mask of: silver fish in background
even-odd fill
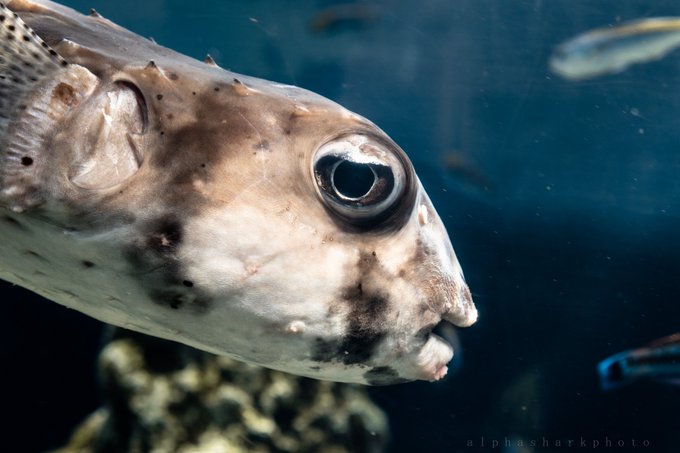
[[[476,321],[477,312],[445,229],[404,152],[376,125],[327,99],[306,90],[224,71],[210,59],[200,62],[160,46],[92,13],[89,17],[47,0],[12,0],[0,9],[0,277],[107,323],[191,345],[204,350],[296,374],[336,381],[379,384],[442,379],[454,352],[450,344],[432,332],[442,322],[467,327]]]
[[[680,332],[654,341],[646,347],[625,351],[614,355],[600,362],[598,369],[602,388],[606,390],[614,389],[641,379],[651,379],[680,385]]]
[[[553,53],[549,61],[549,65],[552,72],[566,79],[573,80],[583,80],[620,72],[634,64],[645,63],[663,58],[670,52],[680,46],[680,17],[664,17],[637,20],[613,27],[593,30],[580,35],[558,46]]]

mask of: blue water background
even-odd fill
[[[480,312],[479,324],[461,332],[460,366],[443,382],[408,384],[371,390],[375,401],[389,413],[392,430],[391,452],[542,451],[580,451],[593,448],[566,447],[567,440],[626,442],[605,451],[671,453],[680,451],[680,387],[645,382],[606,394],[598,386],[595,364],[606,356],[680,330],[680,51],[662,60],[589,82],[567,82],[549,73],[546,62],[556,43],[591,28],[640,17],[680,15],[680,4],[671,0],[512,0],[387,0],[364,2],[377,8],[377,19],[321,32],[311,31],[310,23],[319,11],[337,2],[314,0],[280,1],[70,0],[64,3],[84,12],[91,6],[112,20],[163,45],[200,59],[209,52],[223,68],[314,90],[373,120],[407,151],[447,227]],[[5,411],[11,420],[2,424],[3,442],[16,446],[6,451],[39,451],[63,443],[72,427],[99,404],[95,380],[95,359],[100,340],[101,324],[9,285],[2,286],[5,301],[0,334]],[[507,439],[549,441],[549,448],[491,448],[493,440]],[[648,448],[632,448],[632,441],[652,443]]]

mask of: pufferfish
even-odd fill
[[[9,0],[0,9],[0,277],[106,323],[174,341],[250,363],[318,379],[378,385],[443,378],[454,352],[450,344],[432,331],[442,322],[464,327],[476,322],[477,312],[446,231],[404,152],[381,130],[366,119],[317,94],[298,88],[229,72],[216,66],[211,59],[201,62],[175,52],[120,27],[93,11],[88,17],[47,0]]]

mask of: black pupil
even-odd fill
[[[333,184],[338,194],[348,198],[359,198],[364,196],[369,192],[373,185],[376,177],[369,165],[356,163],[350,161],[344,160],[336,168],[332,175]]]

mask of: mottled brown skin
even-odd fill
[[[270,367],[318,378],[383,385],[417,379],[441,379],[451,354],[430,332],[443,319],[464,327],[474,322],[477,314],[445,230],[403,151],[372,123],[326,99],[304,90],[235,74],[176,53],[125,30],[98,15],[84,16],[48,1],[13,1],[9,5],[45,42],[70,64],[54,76],[58,79],[79,66],[93,74],[92,94],[85,96],[71,80],[38,92],[59,108],[58,125],[45,134],[40,154],[26,156],[32,163],[12,164],[22,190],[4,192],[2,230],[10,232],[16,245],[0,246],[0,276],[101,320]],[[356,222],[338,215],[324,199],[311,172],[316,152],[323,144],[356,136],[365,137],[403,169],[403,180],[397,201],[375,216]],[[105,122],[108,115],[135,130],[121,136],[119,146],[127,149],[128,166],[115,173],[114,185],[93,189],[73,184],[73,174],[84,171],[74,146],[86,151],[101,144],[95,117],[101,112]],[[133,94],[137,101],[135,114],[116,117],[115,98],[124,104]],[[94,100],[113,100],[101,111]],[[98,184],[101,177],[91,177],[86,184]]]

